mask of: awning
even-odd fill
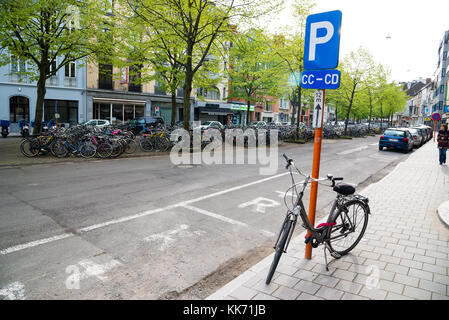
[[[232,110],[228,109],[218,108],[199,108],[201,114],[202,113],[212,115],[222,115],[227,116],[225,115],[233,114]]]

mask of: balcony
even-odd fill
[[[58,85],[57,76],[52,76],[46,80],[46,85],[49,86],[56,86]]]
[[[76,87],[76,78],[74,77],[65,77],[64,80],[64,86],[67,87]]]

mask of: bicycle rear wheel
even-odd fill
[[[281,256],[285,249],[286,244],[290,234],[294,230],[291,230],[293,225],[293,221],[288,217],[284,223],[279,239],[280,239],[276,246],[274,258],[270,268],[266,279],[266,284],[268,285],[270,283],[279,262]]]
[[[351,200],[344,205],[347,210],[342,211],[335,221],[336,225],[329,229],[329,233],[328,235],[329,239],[327,242],[331,251],[335,252],[342,256],[345,255],[355,248],[355,246],[359,243],[363,236],[367,227],[369,213],[365,203],[359,200]]]
[[[34,157],[38,155],[39,153],[39,143],[37,140],[31,139],[25,139],[21,142],[20,146],[20,150],[23,155],[27,157]]]

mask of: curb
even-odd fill
[[[437,211],[439,218],[446,227],[449,228],[449,201],[446,201],[438,207]]]

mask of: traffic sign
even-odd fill
[[[441,120],[441,115],[438,113],[434,113],[433,115],[432,113],[432,118],[434,121],[438,121]]]
[[[311,15],[308,16],[306,22],[305,46],[304,51],[304,67],[306,70],[327,69],[333,69],[338,66],[340,42],[340,32],[342,17],[342,12],[338,10]]]
[[[321,128],[322,126],[322,122],[324,106],[324,100],[323,91],[321,90],[316,90],[315,92],[314,103],[313,124],[313,128]]]
[[[301,76],[301,84],[302,88],[309,89],[338,89],[340,86],[341,71],[337,70],[304,70]]]

